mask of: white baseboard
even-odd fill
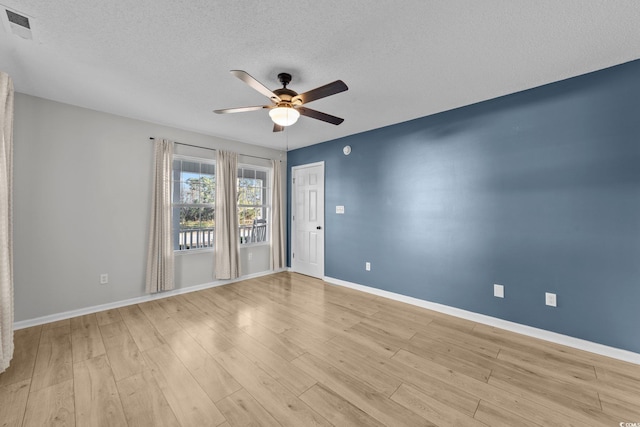
[[[479,323],[563,345],[605,356],[640,365],[640,354],[625,350],[600,344],[585,340],[505,320],[444,305],[371,287],[324,276],[324,281],[333,284],[365,292],[371,294],[406,303]]]
[[[16,330],[75,317],[79,316],[141,303],[165,298],[173,296],[197,291],[214,287],[221,286],[236,282],[255,278],[273,274],[282,270],[267,271],[244,276],[236,279],[228,280],[220,280],[199,285],[192,286],[159,293],[146,295],[129,299],[83,308],[68,311],[30,319],[14,322],[14,330]]]

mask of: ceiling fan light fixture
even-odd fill
[[[288,126],[292,125],[298,121],[300,114],[297,110],[291,107],[285,106],[280,106],[270,110],[269,114],[273,122],[278,125],[283,126]]]

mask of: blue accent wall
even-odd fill
[[[288,152],[288,167],[320,161],[325,161],[325,276],[336,278],[640,353],[640,100],[640,60],[473,105]],[[544,292],[557,292],[558,308],[544,305]],[[493,283],[505,285],[505,299],[493,298]],[[345,205],[344,215],[335,214],[335,205]],[[353,148],[349,157],[341,152],[346,144]],[[365,271],[365,261],[371,262],[372,271]]]

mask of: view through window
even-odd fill
[[[215,203],[216,189],[215,160],[175,155],[173,161],[172,184],[173,250],[181,251],[213,249],[215,232]],[[269,212],[269,199],[270,195],[269,178],[270,169],[240,164],[237,173],[237,207],[240,244],[251,244],[268,242]]]
[[[238,198],[238,220],[240,232],[240,243],[245,244],[267,242],[269,233],[267,232],[269,225],[268,219],[269,211],[269,196],[270,192],[268,176],[269,170],[254,166],[244,165],[239,165],[238,170],[237,188]]]
[[[213,248],[214,240],[215,214],[215,161],[188,157],[174,156],[172,179],[172,205],[174,250],[186,250],[206,248]]]

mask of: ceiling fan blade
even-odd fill
[[[298,99],[302,101],[302,104],[304,104],[329,96],[348,90],[347,86],[342,80],[338,80],[333,82],[298,95],[291,100],[295,102]]]
[[[250,106],[246,107],[233,108],[214,110],[214,113],[221,114],[232,113],[245,112],[259,110],[267,108],[271,108],[271,106]]]
[[[304,107],[297,107],[296,110],[298,110],[300,113],[302,115],[333,124],[338,125],[342,123],[344,119],[314,110]]]
[[[243,70],[231,70],[230,72],[235,76],[257,91],[271,99],[274,102],[279,102],[281,101],[279,97],[265,86]]]
[[[279,125],[274,123],[273,132],[280,132],[284,131],[284,126]]]

